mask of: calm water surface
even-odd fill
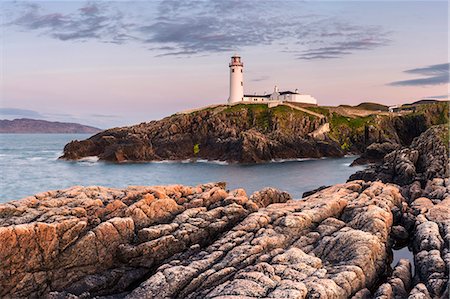
[[[289,192],[293,197],[300,198],[303,192],[313,189],[322,185],[328,185],[345,182],[351,174],[363,167],[348,167],[355,157],[348,157],[333,159],[276,162],[253,165],[244,165],[208,162],[186,163],[179,162],[147,163],[131,163],[119,164],[99,162],[92,160],[72,162],[58,160],[66,143],[75,139],[85,139],[90,135],[78,134],[0,134],[0,170],[1,174],[0,189],[0,202],[18,199],[41,192],[49,190],[66,188],[75,185],[99,185],[113,187],[125,187],[131,185],[151,185],[174,184],[195,185],[208,182],[225,181],[230,189],[242,187],[249,193],[270,186]]]

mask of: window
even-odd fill
[[[242,68],[241,70],[241,74],[243,72]]]
[[[241,86],[243,86],[243,82],[241,80]]]
[[[235,70],[233,68],[232,70],[233,74]]]

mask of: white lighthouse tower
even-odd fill
[[[231,61],[229,65],[230,71],[230,92],[228,102],[230,104],[244,100],[243,74],[243,64],[239,55],[236,54],[231,57]]]

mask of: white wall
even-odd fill
[[[234,58],[233,56],[230,65],[230,95],[228,101],[229,104],[241,101],[243,101],[244,96],[243,77],[243,65],[240,60],[240,58],[239,57],[239,61],[234,61],[235,56]]]
[[[285,95],[287,96],[286,101],[302,103],[315,104],[317,104],[317,100],[313,97],[311,95],[301,94],[291,94],[289,95]]]
[[[268,99],[270,98],[256,97],[250,96],[248,97],[244,97],[244,101],[257,102],[262,102],[270,100]]]

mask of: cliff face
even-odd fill
[[[250,163],[282,159],[332,157],[341,156],[347,153],[360,153],[370,144],[376,142],[385,142],[406,144],[425,130],[430,123],[434,124],[437,120],[431,119],[423,112],[405,116],[392,117],[385,113],[361,116],[350,114],[345,110],[317,107],[297,107],[283,105],[271,108],[261,104],[220,106],[186,114],[178,114],[160,120],[128,127],[109,129],[82,141],[73,141],[65,146],[63,159],[77,159],[88,156],[99,156],[101,160],[120,161],[182,160],[196,158]]]
[[[92,134],[101,131],[100,129],[75,123],[53,122],[42,120],[28,119],[24,119],[4,120],[0,120],[0,133],[83,133]]]
[[[180,160],[194,158],[247,162],[256,162],[287,158],[306,157],[339,156],[344,155],[338,144],[330,139],[318,140],[312,138],[307,135],[318,128],[323,122],[322,118],[284,106],[277,107],[270,109],[265,105],[239,105],[231,107],[221,107],[188,114],[175,115],[160,120],[129,127],[106,130],[86,140],[69,143],[65,148],[63,158],[72,159],[95,155],[104,160],[117,161],[129,160],[134,161],[169,160]]]

